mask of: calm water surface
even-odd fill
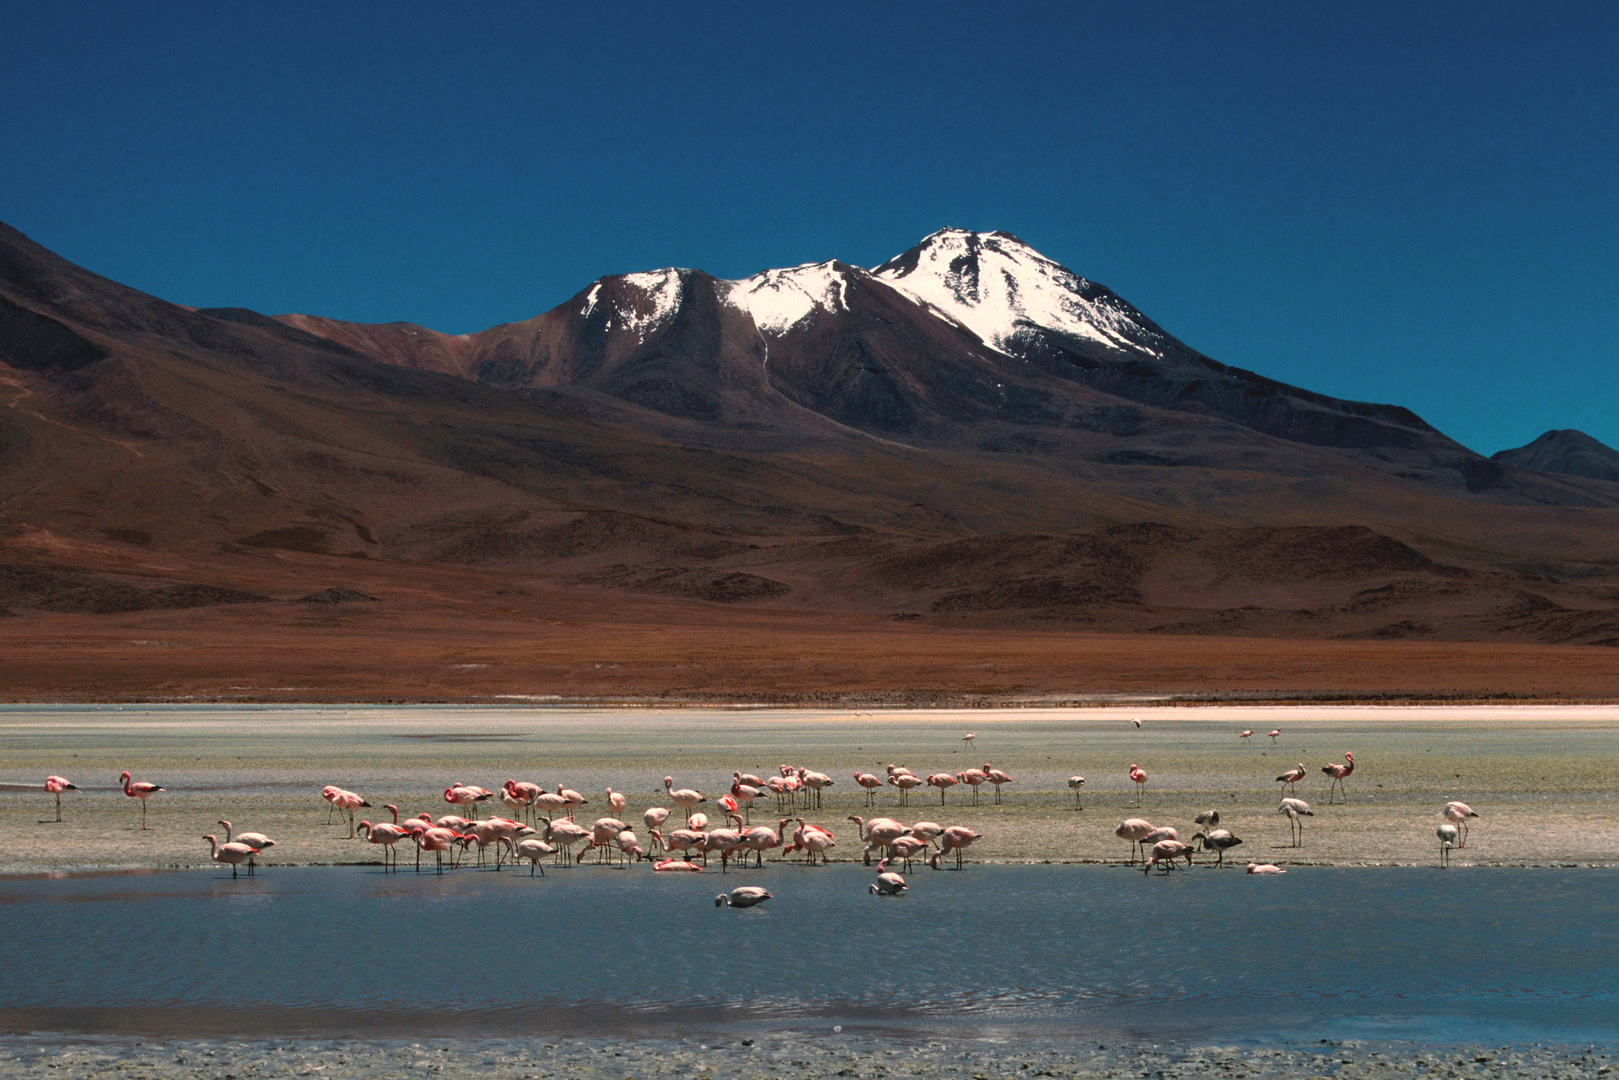
[[[1460,1042],[1619,1042],[1619,870],[1299,868],[1278,879],[1202,869],[1161,878],[1113,867],[970,867],[962,873],[918,871],[910,895],[890,900],[866,895],[870,872],[851,867],[676,876],[585,867],[531,879],[526,871],[385,875],[364,868],[272,868],[249,881],[213,871],[0,880],[0,1030],[303,1034],[659,1033],[836,1026],[893,1031],[1258,1042],[1321,1037]],[[767,885],[776,899],[756,910],[715,909],[714,894],[742,883]]]

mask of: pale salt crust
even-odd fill
[[[1089,282],[1023,244],[1008,237],[945,228],[923,240],[916,268],[908,272],[896,267],[876,270],[873,276],[929,308],[950,316],[992,347],[1004,351],[1030,329],[1046,329],[1094,341],[1115,349],[1155,356],[1162,352],[1145,342],[1162,342],[1162,336],[1144,327],[1106,298],[1094,302],[1081,295]],[[969,255],[976,242],[978,271],[976,282],[951,266],[954,260]]]

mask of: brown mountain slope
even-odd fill
[[[83,619],[156,619],[159,610],[231,605],[219,632],[239,635],[301,619],[387,621],[405,596],[429,637],[519,602],[518,627],[545,616],[514,594],[557,596],[605,621],[644,602],[718,628],[836,615],[869,626],[921,626],[990,637],[1014,627],[1283,637],[1584,642],[1613,641],[1619,484],[1504,470],[1493,484],[1470,484],[1441,435],[1397,453],[1290,440],[1219,414],[1121,397],[1007,356],[875,280],[851,275],[834,321],[813,317],[768,335],[717,281],[692,270],[677,277],[682,303],[663,309],[643,276],[604,282],[538,319],[468,336],[179,307],[98,278],[0,226],[0,564],[0,608],[72,638]],[[380,605],[279,605],[333,587],[381,597]]]

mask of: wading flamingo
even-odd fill
[[[1440,845],[1440,865],[1444,867],[1449,865],[1451,851],[1459,845],[1460,832],[1456,825],[1447,821],[1437,827],[1436,832]]]
[[[877,881],[869,886],[868,894],[888,896],[898,896],[908,889],[904,878],[898,873],[890,872],[886,870],[888,859],[879,862]]]
[[[1203,850],[1215,850],[1218,856],[1216,866],[1223,866],[1223,856],[1225,851],[1241,844],[1242,840],[1234,835],[1228,830],[1215,828],[1206,832],[1199,831],[1193,835],[1192,840],[1198,842]]]
[[[993,768],[987,762],[981,770],[984,774],[988,783],[993,785],[995,793],[995,804],[999,805],[1002,801],[1001,792],[1002,785],[1014,782],[1009,774],[999,769]]]
[[[217,863],[231,865],[233,880],[237,877],[239,866],[244,863],[248,865],[250,877],[253,872],[252,858],[257,854],[252,848],[245,844],[229,843],[219,845],[214,834],[202,837],[210,843],[210,858]]]
[[[752,886],[744,886],[735,889],[729,894],[721,894],[715,897],[715,907],[727,906],[735,908],[747,908],[755,906],[771,899],[772,895],[762,887]]]
[[[857,836],[867,844],[863,858],[864,865],[870,865],[869,856],[873,851],[883,850],[885,855],[887,847],[892,840],[908,832],[907,826],[893,819],[884,817],[873,818],[869,822],[858,816],[851,816],[847,819],[857,824]]]
[[[940,790],[941,806],[945,805],[945,793],[947,789],[959,783],[955,775],[948,773],[935,773],[929,775],[926,779],[927,784]]]
[[[217,823],[226,829],[226,843],[235,842],[246,844],[259,852],[269,847],[276,846],[276,841],[261,833],[255,832],[243,832],[232,835],[232,826],[231,822],[221,819]]]
[[[1253,736],[1254,732],[1252,729],[1245,729],[1239,733],[1239,740],[1248,740]]]
[[[979,769],[970,768],[955,775],[958,783],[964,783],[970,786],[973,792],[973,805],[979,805],[979,788],[988,781],[988,777]]]
[[[64,777],[57,775],[51,775],[46,778],[44,789],[55,796],[55,822],[62,822],[60,794],[64,790],[80,790]]]
[[[1148,779],[1148,774],[1136,764],[1132,763],[1129,767],[1129,778],[1135,785],[1136,799],[1134,805],[1138,807],[1143,806],[1144,792],[1144,787]]]
[[[1150,856],[1144,864],[1144,873],[1148,872],[1155,866],[1161,866],[1166,874],[1173,868],[1174,859],[1185,858],[1188,869],[1192,864],[1193,847],[1189,844],[1173,839],[1164,839],[1154,843]]]
[[[865,772],[856,772],[853,776],[854,781],[860,786],[866,789],[866,806],[875,806],[875,791],[884,783],[873,774]]]
[[[398,842],[411,836],[410,830],[396,824],[384,823],[373,825],[367,821],[361,821],[357,827],[358,832],[371,844],[383,845],[383,865],[386,874],[389,870],[391,864],[396,871],[397,852],[394,847]]]
[[[930,862],[932,868],[938,871],[940,859],[954,853],[956,861],[956,869],[962,869],[964,850],[983,837],[981,834],[966,826],[952,826],[945,829],[939,836],[940,850],[934,854]]]
[[[684,810],[688,821],[694,808],[707,800],[701,793],[693,789],[674,789],[672,776],[665,776],[664,781],[664,786],[669,795],[670,799]]]
[[[1136,856],[1137,849],[1143,839],[1154,831],[1155,827],[1148,820],[1137,818],[1129,818],[1121,821],[1115,831],[1115,835],[1122,839],[1130,840],[1132,847],[1128,865],[1132,865]]]
[[[132,782],[130,772],[126,770],[121,773],[120,778],[125,796],[139,799],[141,803],[142,819],[141,829],[146,830],[146,800],[152,795],[165,789],[158,785],[147,782]]]
[[[525,860],[531,862],[531,877],[538,871],[541,877],[545,874],[540,862],[545,856],[554,854],[556,849],[537,837],[526,837],[517,843],[514,856],[518,860]]]
[[[1280,729],[1273,729],[1267,733],[1267,736],[1274,742],[1279,735],[1281,734]]]

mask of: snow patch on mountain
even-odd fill
[[[761,332],[779,335],[819,311],[836,312],[847,309],[846,292],[848,280],[845,270],[830,261],[762,272],[749,278],[729,283],[728,302],[748,312]]]
[[[1010,352],[1022,336],[1037,330],[1051,331],[1121,350],[1160,357],[1164,338],[1137,322],[1127,304],[1032,249],[1011,235],[944,228],[924,239],[918,247],[874,269],[873,276],[929,308],[958,322],[994,348]]]
[[[684,284],[681,272],[673,267],[659,270],[624,275],[618,279],[629,293],[630,303],[621,302],[615,306],[609,322],[610,328],[637,334],[643,338],[663,323],[678,310],[683,296]]]

